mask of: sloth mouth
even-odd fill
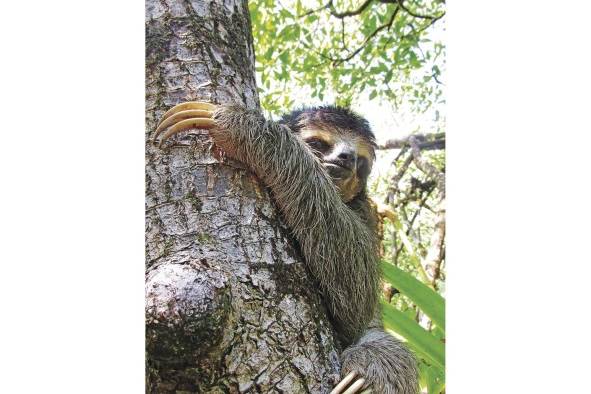
[[[330,176],[335,179],[348,179],[350,176],[352,171],[348,168],[335,163],[324,163],[324,166],[327,170]]]

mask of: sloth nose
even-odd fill
[[[355,165],[356,157],[355,150],[351,148],[348,147],[343,149],[338,153],[337,158],[341,165],[349,169],[353,169],[354,165]]]
[[[339,159],[345,161],[349,161],[354,159],[354,152],[352,151],[342,151],[338,156]]]

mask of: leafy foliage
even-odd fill
[[[435,184],[409,159],[411,154],[403,149],[393,161],[394,164],[386,174],[375,179],[371,189],[372,195],[388,201],[395,214],[384,225],[382,272],[385,280],[392,290],[387,292],[383,305],[384,322],[386,327],[405,340],[418,356],[422,384],[428,393],[440,393],[445,387],[445,363],[444,359],[445,325],[445,301],[440,294],[445,290],[444,251],[440,251],[440,259],[436,260],[437,269],[430,270],[426,262],[429,250],[438,245],[432,245],[433,236],[437,230],[435,224],[441,212],[443,203]],[[426,154],[430,162],[440,165],[443,161],[443,152]]]
[[[331,91],[338,104],[348,105],[355,99],[364,98],[386,100],[396,107],[403,103],[411,104],[414,111],[423,112],[443,101],[440,80],[445,65],[444,46],[439,37],[430,37],[430,29],[437,23],[443,23],[444,5],[440,0],[427,1],[367,0],[363,2],[347,0],[299,0],[279,2],[271,0],[260,0],[250,2],[250,9],[257,55],[256,64],[262,95],[262,106],[273,114],[295,105],[294,92],[304,88],[307,97],[319,98],[322,102]]]
[[[383,261],[381,265],[385,280],[395,287],[398,291],[412,299],[415,304],[436,324],[443,329],[445,329],[445,324],[444,307],[445,302],[443,298],[431,288],[420,282],[411,275],[391,264]]]

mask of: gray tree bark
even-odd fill
[[[196,131],[172,137],[163,151],[148,142],[157,122],[167,109],[182,101],[201,100],[217,103],[239,103],[251,108],[259,108],[254,69],[254,56],[249,15],[246,1],[146,0],[146,355],[146,391],[151,393],[302,392],[328,392],[339,377],[338,349],[326,311],[291,238],[264,188],[252,174],[240,166],[218,160],[212,153],[212,143],[205,131]]]

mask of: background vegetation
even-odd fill
[[[380,148],[377,165],[379,169],[371,182],[370,191],[384,219],[383,225],[384,319],[386,327],[409,344],[420,360],[421,382],[424,392],[440,393],[445,391],[445,300],[445,124],[444,103],[445,47],[442,40],[445,20],[445,2],[437,0],[367,0],[361,1],[339,0],[262,0],[249,2],[255,45],[257,75],[263,108],[271,116],[275,116],[294,106],[327,102],[378,112],[384,119],[385,129],[377,133]]]

